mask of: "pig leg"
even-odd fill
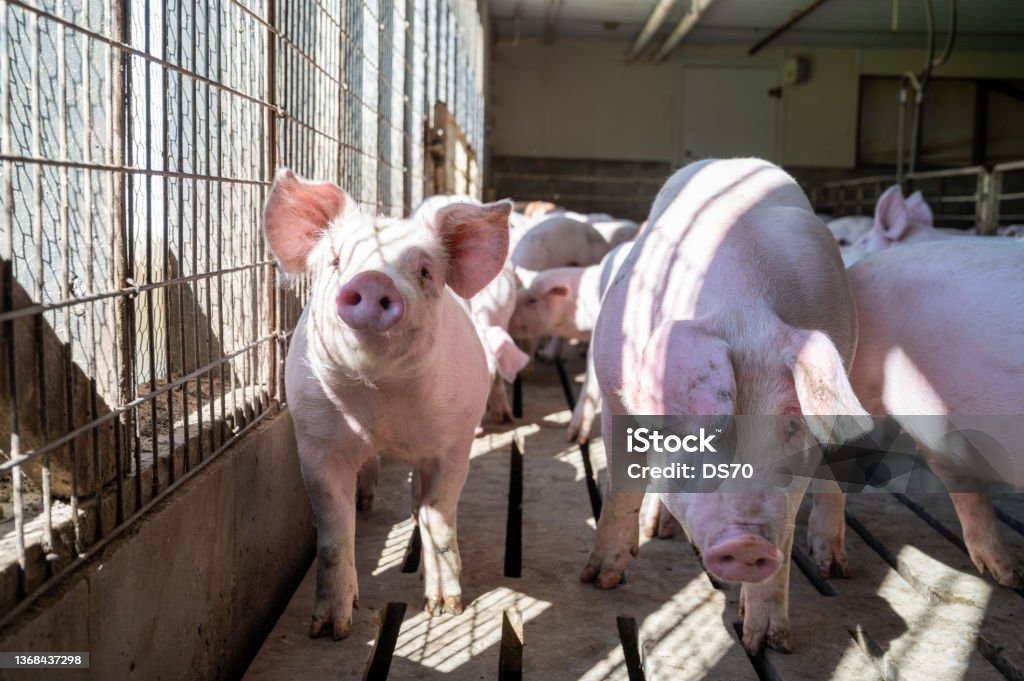
[[[680,524],[662,503],[658,497],[654,496],[648,503],[643,512],[642,524],[644,535],[650,538],[657,537],[663,539],[669,539],[675,536],[681,528]]]
[[[317,576],[316,599],[309,632],[310,638],[330,633],[336,641],[347,636],[351,628],[352,607],[358,603],[358,588],[354,556],[356,479],[359,471],[359,462],[336,451],[322,451],[319,447],[299,442],[301,472],[311,500],[317,524]]]
[[[509,402],[505,383],[501,376],[496,374],[491,385],[491,390],[487,402],[489,412],[491,419],[498,423],[512,423],[513,417],[511,406]]]
[[[1019,590],[1024,584],[1024,577],[1005,547],[989,500],[985,492],[950,492],[950,496],[961,524],[965,544],[972,561],[980,573],[984,574],[986,567],[999,585]],[[970,486],[983,489],[985,482],[961,474],[948,463],[948,458],[939,453],[924,448],[925,457],[929,466],[949,489],[964,489]]]
[[[964,541],[971,559],[981,574],[987,567],[993,577],[1000,585],[1015,589],[1024,588],[1024,576],[1014,563],[1003,543],[990,500],[985,493],[951,493],[950,495],[962,526]]]
[[[424,605],[426,612],[432,616],[447,613],[460,614],[462,610],[460,578],[461,574],[461,560],[457,543],[456,518],[457,503],[469,469],[468,458],[464,453],[462,456],[448,456],[422,464],[418,468],[421,493],[417,516],[422,542],[422,561],[425,596]],[[470,445],[467,441],[461,448],[461,452],[468,452]]]
[[[741,586],[739,609],[743,622],[742,644],[750,654],[756,655],[766,646],[779,652],[788,653],[792,651],[792,645],[788,612],[788,592],[793,534],[791,530],[780,548],[784,557],[782,564],[777,572],[766,581],[759,583],[744,582]]]
[[[600,388],[595,373],[593,362],[593,343],[591,343],[587,352],[587,367],[580,395],[574,408],[567,434],[568,441],[584,444],[589,438],[596,412],[601,402]]]
[[[597,524],[595,546],[580,577],[582,582],[594,582],[598,588],[607,589],[613,588],[621,582],[624,575],[628,555],[637,556],[639,539],[639,515],[644,493],[628,493],[608,492],[605,496],[600,518]]]
[[[379,457],[375,455],[369,458],[364,465],[360,468],[357,479],[357,509],[369,512],[372,508],[379,472],[380,462]]]
[[[633,493],[611,492],[611,477],[604,493],[601,515],[598,521],[594,548],[580,577],[582,582],[594,582],[597,587],[604,589],[614,588],[622,581],[628,556],[637,556],[639,541],[639,514],[645,493]],[[606,449],[609,454],[608,470],[611,471],[611,448],[612,430],[610,409],[602,412],[602,428]]]
[[[845,551],[845,495],[841,493],[819,493],[812,495],[812,506],[808,521],[807,540],[810,553],[822,577],[849,577],[848,561]]]
[[[563,340],[561,336],[550,336],[545,346],[540,352],[540,358],[546,361],[553,361],[561,356]]]

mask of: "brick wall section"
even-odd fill
[[[496,198],[510,197],[516,200],[548,200],[566,208],[580,212],[605,212],[618,217],[641,221],[646,219],[653,199],[672,170],[669,163],[656,161],[630,161],[493,156],[492,161],[492,187]]]

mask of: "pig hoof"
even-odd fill
[[[788,630],[769,631],[767,638],[767,646],[774,651],[785,654],[790,654],[793,650],[790,634]]]
[[[325,635],[330,632],[334,640],[340,640],[348,636],[351,631],[351,618],[345,619],[333,619],[329,616],[319,617],[314,616],[310,625],[309,634],[309,638],[317,638]]]
[[[432,597],[425,597],[424,602],[424,610],[431,616],[437,616],[445,614],[460,615],[463,611],[463,607],[461,601],[461,594],[442,598]]]
[[[579,429],[572,424],[571,423],[567,429],[567,442],[573,443],[577,442],[577,440],[579,433]]]
[[[601,570],[594,580],[595,587],[605,590],[614,588],[625,581],[623,572],[618,570]]]
[[[674,538],[681,527],[676,519],[668,513],[663,510],[658,528],[658,538],[663,539],[669,539]]]
[[[756,656],[760,654],[767,648],[783,654],[791,654],[793,649],[789,628],[770,629],[767,633],[751,628],[744,627],[742,645],[749,655]]]
[[[809,536],[809,555],[813,559],[821,577],[828,579],[832,577],[849,577],[849,566],[842,540],[838,540],[839,543],[820,541],[813,537]]]
[[[1013,569],[1003,571],[991,571],[998,584],[1011,589],[1018,590],[1024,588],[1024,578],[1019,570]]]
[[[829,555],[816,561],[820,576],[826,579],[834,577],[841,578],[845,578],[849,577],[849,567],[845,555]]]
[[[443,611],[455,615],[460,615],[463,611],[463,607],[461,601],[461,595],[455,595],[453,596],[449,596],[444,599],[444,604]]]
[[[484,432],[484,428],[480,426],[477,426],[474,430],[474,437],[479,437],[483,436]]]
[[[999,585],[1013,589],[1021,589],[1024,585],[1024,580],[1019,570],[1015,568],[1012,561],[1004,550],[998,548],[985,550],[984,544],[979,547],[979,543],[967,540],[968,551],[972,561],[980,574],[984,574],[986,567],[993,578]]]

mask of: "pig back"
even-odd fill
[[[851,267],[848,273],[857,306],[861,337],[851,376],[855,390],[868,402],[894,414],[1017,415],[1024,409],[1024,293],[1024,245],[980,238],[915,244],[870,255]]]
[[[671,320],[704,319],[725,337],[766,340],[779,321],[797,328],[820,329],[829,335],[847,364],[852,360],[856,339],[856,314],[837,247],[828,229],[813,213],[805,196],[792,178],[777,167],[755,158],[692,163],[669,180],[652,207],[651,228],[641,234],[607,291],[598,323],[595,360],[608,366],[612,390],[622,386],[619,365],[639,363],[644,341],[658,325]]]

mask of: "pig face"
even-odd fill
[[[662,324],[645,346],[638,377],[624,397],[628,411],[638,414],[680,414],[705,422],[709,416],[762,416],[766,419],[737,419],[730,435],[733,462],[750,463],[767,487],[764,491],[723,481],[714,493],[664,494],[661,500],[683,523],[710,572],[722,580],[759,583],[771,578],[784,562],[792,525],[804,488],[789,486],[789,493],[778,493],[768,486],[773,462],[808,460],[820,454],[819,443],[837,443],[859,436],[868,430],[872,423],[852,392],[842,359],[827,335],[817,330],[780,329],[770,343],[732,344],[695,321]]]
[[[575,301],[571,286],[560,277],[550,276],[541,273],[528,286],[517,293],[515,309],[508,325],[510,335],[515,338],[532,339],[551,334],[568,319],[572,319],[575,308]]]
[[[370,381],[384,367],[402,367],[404,356],[430,344],[437,331],[442,297],[447,295],[446,285],[466,299],[482,289],[501,269],[508,251],[508,201],[484,206],[456,203],[441,208],[428,220],[405,220],[379,217],[364,212],[343,190],[331,183],[306,181],[283,169],[277,174],[265,207],[265,236],[273,253],[287,274],[312,273],[312,288],[307,312],[315,341],[311,344],[325,364]]]

